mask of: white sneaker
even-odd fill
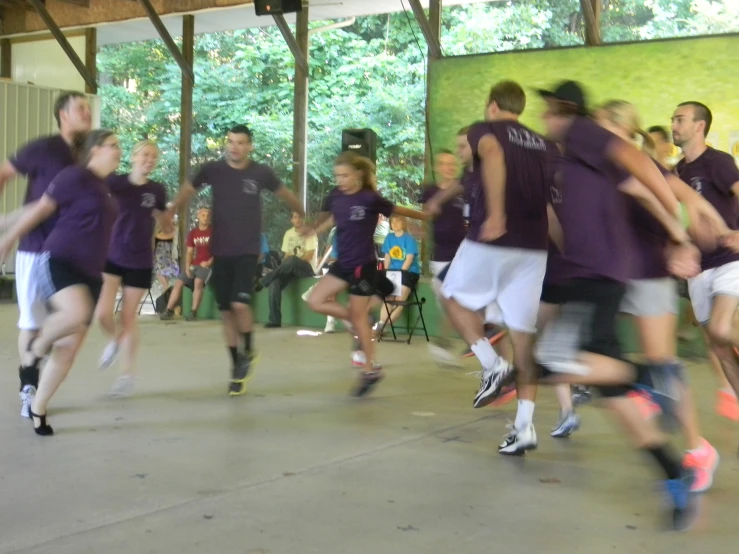
[[[31,385],[25,385],[22,390],[19,394],[22,405],[20,415],[25,418],[30,418],[31,406],[36,394],[36,388]]]
[[[117,377],[108,395],[109,397],[116,398],[124,398],[129,397],[133,394],[134,384],[134,376],[125,374]]]
[[[560,419],[557,424],[552,430],[550,434],[553,438],[566,438],[579,429],[581,424],[579,416],[573,412],[569,412],[564,414],[561,414]]]
[[[505,437],[503,441],[499,446],[499,453],[507,455],[519,455],[523,454],[527,451],[536,449],[538,445],[536,433],[533,424],[529,424],[521,430],[516,430],[514,426],[509,427],[510,431]]]
[[[116,361],[119,349],[118,343],[111,341],[105,348],[99,360],[99,370],[106,370],[112,366]]]
[[[330,334],[335,332],[335,318],[330,316],[327,317],[326,325],[323,333]]]
[[[362,351],[358,350],[353,352],[352,357],[352,366],[356,368],[363,368],[366,363],[366,354]],[[378,370],[382,369],[382,365],[377,361],[373,361],[372,364],[373,370]]]
[[[480,408],[486,406],[494,401],[500,394],[502,388],[514,378],[514,367],[502,357],[498,356],[496,360],[496,367],[491,369],[484,368],[481,374],[481,381],[479,390],[475,397],[473,404],[474,408]]]
[[[429,352],[431,356],[438,365],[444,367],[450,367],[457,368],[462,367],[459,357],[447,349],[433,343],[429,343]]]

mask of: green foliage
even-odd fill
[[[309,209],[315,213],[332,182],[332,161],[340,149],[341,129],[370,127],[378,133],[378,178],[382,192],[397,203],[410,204],[423,177],[425,125],[426,45],[412,14],[402,13],[358,18],[349,28],[311,34],[308,137],[309,153],[308,179]],[[234,123],[247,123],[254,132],[255,158],[272,166],[285,183],[291,183],[294,60],[276,27],[241,30],[197,36],[195,43],[195,77],[191,169],[221,156],[225,132]],[[181,72],[160,40],[102,47],[97,59],[101,77],[102,125],[116,129],[126,152],[142,137],[157,141],[163,153],[155,177],[168,184],[171,194],[178,188]],[[579,0],[499,0],[444,8],[442,22],[442,48],[449,55],[576,45],[583,44],[584,27]],[[739,2],[732,0],[603,0],[603,36],[605,41],[632,40],[734,31],[739,24]],[[271,245],[278,244],[290,221],[287,212],[273,197],[265,196],[265,221]],[[481,115],[482,104],[463,108]],[[209,200],[207,191],[200,201]]]

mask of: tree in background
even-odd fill
[[[351,27],[313,34],[310,41],[309,163],[308,172],[309,210],[316,211],[332,182],[332,160],[340,150],[341,129],[370,127],[378,133],[378,179],[382,192],[396,203],[413,203],[423,177],[425,121],[426,47],[412,14],[402,13],[358,18]],[[277,28],[269,27],[199,35],[195,42],[195,86],[193,104],[192,168],[220,156],[226,130],[235,123],[247,123],[254,132],[255,158],[272,166],[286,183],[291,182],[293,89],[294,61]],[[171,194],[178,188],[181,72],[160,40],[102,47],[98,56],[103,126],[117,130],[126,153],[141,138],[155,139],[163,151],[156,177],[168,185]],[[584,25],[579,0],[501,0],[443,8],[441,47],[447,55],[455,55],[584,44]],[[732,0],[602,0],[603,41],[637,40],[727,32],[739,30],[739,1]],[[267,194],[265,198],[265,222],[271,245],[277,245],[289,224],[289,214]],[[206,190],[200,202],[209,201]]]

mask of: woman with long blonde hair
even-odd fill
[[[679,375],[684,375],[684,370],[677,358],[677,325],[679,309],[679,300],[676,281],[671,277],[668,267],[671,252],[670,241],[655,218],[648,213],[637,201],[632,199],[630,205],[631,223],[637,238],[635,277],[628,285],[620,310],[634,317],[639,333],[643,355],[649,364],[656,366],[674,366]],[[684,433],[688,449],[683,462],[695,471],[693,491],[702,492],[711,487],[714,473],[719,461],[718,453],[700,434],[695,405],[690,389],[681,378],[680,383],[680,399],[676,413]],[[614,100],[603,105],[596,113],[596,118],[600,125],[626,141],[635,141],[640,137],[643,142],[643,149],[654,157],[654,144],[649,134],[640,128],[638,112],[632,104],[621,100]],[[685,203],[701,204],[706,201],[677,177],[662,168],[667,182],[678,200]],[[709,210],[704,206],[698,209]]]
[[[164,185],[148,178],[156,166],[160,151],[154,142],[146,140],[136,144],[131,152],[132,170],[127,174],[112,175],[107,180],[111,193],[118,205],[118,215],[113,229],[107,261],[103,273],[103,288],[96,310],[97,319],[110,342],[105,348],[99,362],[100,369],[107,369],[114,363],[120,350],[122,354],[121,372],[110,391],[111,396],[127,396],[131,394],[134,386],[134,367],[139,338],[137,320],[138,308],[144,296],[151,286],[153,277],[153,265],[152,238],[156,221],[165,230],[172,226],[166,213],[166,190]],[[119,327],[115,321],[114,316],[117,293],[122,286]]]
[[[374,164],[368,159],[352,152],[343,152],[334,162],[334,174],[337,185],[324,200],[317,224],[316,233],[325,233],[335,225],[339,253],[336,261],[311,291],[307,301],[313,311],[342,320],[349,321],[365,355],[364,366],[352,395],[359,397],[366,395],[383,377],[382,370],[375,366],[374,348],[368,314],[369,305],[372,297],[377,294],[378,275],[377,258],[373,238],[379,215],[389,216],[394,213],[423,220],[426,216],[420,212],[395,206],[376,191],[377,183]],[[346,307],[336,301],[337,295],[346,290],[349,294],[349,303]]]

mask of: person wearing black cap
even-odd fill
[[[682,468],[681,458],[652,421],[645,420],[637,406],[626,394],[636,385],[645,390],[664,406],[668,406],[675,380],[668,367],[655,368],[623,361],[615,323],[626,287],[633,274],[634,235],[628,221],[628,195],[637,196],[665,226],[674,245],[670,268],[678,276],[689,277],[697,271],[695,252],[678,218],[679,204],[656,165],[635,147],[587,118],[585,95],[577,83],[569,81],[550,91],[539,91],[548,104],[543,118],[550,135],[564,146],[560,182],[561,201],[557,212],[570,271],[566,297],[557,318],[543,330],[534,355],[543,368],[542,381],[552,383],[562,382],[598,386],[605,401],[638,445],[651,455],[665,472],[667,489],[672,499],[672,526],[676,529],[688,528],[696,516],[696,504],[690,490],[693,478],[692,472]]]
[[[537,446],[537,439],[533,424],[535,389],[530,379],[535,372],[532,351],[541,291],[546,265],[549,227],[547,205],[549,200],[551,177],[550,152],[555,146],[517,121],[527,102],[525,93],[518,83],[503,81],[492,87],[488,101],[486,122],[475,124],[469,129],[468,139],[473,155],[473,165],[481,177],[469,209],[469,231],[449,267],[441,289],[451,321],[471,348],[482,365],[481,383],[472,405],[477,408],[488,405],[498,397],[502,386],[513,380],[513,367],[495,351],[486,337],[480,312],[485,311],[487,321],[507,326],[518,369],[518,413],[512,430],[498,449],[502,453],[522,453]],[[432,213],[439,212],[439,196],[427,201],[426,209]]]

